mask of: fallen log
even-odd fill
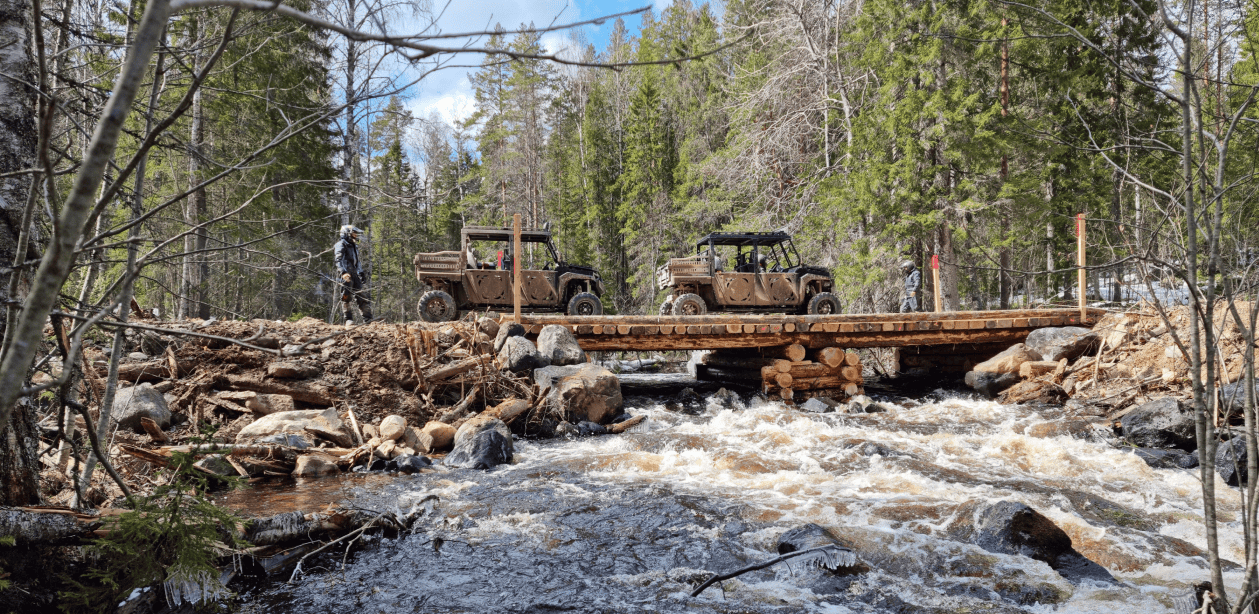
[[[165,443],[169,441],[169,438],[166,434],[154,420],[148,417],[141,417],[141,426],[150,437],[156,442]]]
[[[622,422],[610,425],[607,428],[608,432],[612,434],[619,434],[641,423],[646,419],[646,415],[638,415]]]
[[[800,344],[792,344],[783,346],[769,347],[762,348],[761,354],[765,356],[785,359],[794,362],[799,362],[804,360],[806,355],[806,350],[804,346]]]
[[[84,514],[67,508],[35,507],[9,508],[0,508],[0,535],[13,536],[17,545],[43,544],[84,537],[93,533],[99,526],[101,519],[100,515]]]
[[[271,380],[266,380],[256,375],[236,375],[231,374],[220,377],[220,384],[235,390],[243,390],[266,394],[282,394],[291,396],[295,400],[327,407],[333,406],[338,399],[338,395],[329,387],[319,383],[298,381],[281,383]]]
[[[826,347],[812,352],[812,359],[815,361],[833,369],[842,366],[845,360],[845,353],[842,349],[835,347]]]
[[[860,381],[850,379],[837,375],[826,376],[806,378],[794,378],[790,387],[797,390],[842,389],[848,384],[860,384]],[[766,383],[763,390],[768,393],[785,387],[771,383]]]
[[[425,379],[431,384],[446,380],[467,372],[481,365],[490,361],[488,357],[484,358],[481,356],[474,356],[469,358],[463,359],[428,372]]]

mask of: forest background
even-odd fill
[[[527,228],[551,223],[564,259],[595,266],[605,280],[608,313],[653,313],[662,296],[651,271],[671,257],[693,253],[695,239],[714,230],[789,230],[806,261],[833,270],[845,312],[891,311],[899,303],[898,262],[940,256],[942,304],[948,310],[1010,307],[1072,297],[1076,213],[1090,218],[1090,262],[1119,263],[1091,275],[1094,294],[1113,296],[1134,254],[1174,264],[1181,257],[1147,241],[1163,225],[1183,223],[1168,202],[1119,169],[1155,178],[1177,173],[1174,138],[1166,134],[1180,110],[1120,77],[1121,69],[1157,82],[1172,82],[1177,61],[1160,42],[1161,25],[1125,2],[1049,3],[1060,24],[1014,5],[991,2],[844,2],[732,1],[719,10],[678,0],[659,13],[644,13],[636,36],[617,18],[604,50],[570,34],[563,57],[587,63],[661,62],[705,53],[700,59],[617,70],[490,53],[474,68],[409,63],[387,44],[348,41],[271,14],[245,14],[193,105],[150,149],[143,184],[118,186],[118,196],[94,222],[101,239],[71,278],[80,302],[93,305],[112,292],[126,269],[126,243],[119,240],[134,207],[141,213],[137,235],[151,246],[198,226],[150,255],[134,289],[139,306],[170,316],[289,319],[334,317],[332,244],[341,223],[366,228],[361,246],[378,314],[393,322],[413,319],[421,291],[410,260],[416,252],[456,249],[463,224],[508,225],[512,214],[522,213]],[[88,88],[76,110],[85,117],[105,92],[124,15],[119,8],[69,2],[45,12],[72,16],[74,28],[57,33],[56,77],[64,88]],[[1228,115],[1236,85],[1255,82],[1255,49],[1236,36],[1239,24],[1256,24],[1253,6],[1220,3],[1198,37],[1209,86],[1200,89],[1210,116]],[[165,43],[171,55],[151,102],[157,113],[180,103],[191,68],[219,42],[227,15],[208,12],[177,20]],[[476,105],[464,121],[412,116],[406,100],[416,73],[469,69]],[[337,0],[320,9],[346,23],[436,17],[428,5]],[[486,48],[544,56],[542,28],[515,23],[479,42]],[[1257,136],[1249,123],[1234,150],[1239,178],[1253,169]],[[68,121],[59,141],[65,152],[85,148],[86,134]],[[1244,260],[1254,236],[1238,227],[1225,257]],[[140,148],[143,113],[118,143],[123,156]],[[1101,54],[1063,33],[1065,25],[1092,41]]]

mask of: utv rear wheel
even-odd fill
[[[700,296],[695,294],[685,294],[673,300],[672,313],[676,316],[694,316],[706,314],[707,310],[706,304]]]
[[[602,314],[602,304],[600,300],[596,295],[587,292],[583,292],[572,297],[567,306],[567,314],[575,316],[597,316]]]
[[[438,290],[434,290],[424,293],[417,304],[420,319],[426,322],[442,322],[456,319],[458,312],[454,299],[446,292]]]
[[[659,309],[659,315],[666,316],[672,314],[672,310],[673,304],[672,298],[667,298],[661,305]]]
[[[828,315],[840,313],[840,304],[837,296],[832,293],[824,292],[816,295],[810,300],[806,310],[809,315]]]

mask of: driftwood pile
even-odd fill
[[[209,473],[256,477],[293,474],[312,455],[322,459],[314,474],[346,469],[389,454],[376,454],[383,443],[366,434],[391,414],[418,428],[437,419],[455,428],[468,417],[511,401],[515,415],[503,416],[505,422],[542,409],[542,393],[526,376],[499,369],[493,349],[498,322],[484,318],[444,323],[370,324],[347,329],[308,318],[293,322],[263,321],[138,321],[129,334],[129,354],[118,366],[119,394],[142,390],[169,411],[169,421],[147,416],[133,423],[112,428],[104,446],[123,480],[138,494],[162,479],[156,468],[169,464],[173,452],[220,456],[220,462],[202,469]],[[293,411],[324,415],[299,433],[310,446],[284,440],[262,443],[237,439],[242,430],[267,415]],[[74,499],[73,476],[79,467],[67,451],[43,445],[45,501],[67,505]],[[81,395],[94,421],[98,420],[110,367],[104,350],[86,348]],[[87,499],[98,506],[123,494],[112,479],[98,471]],[[66,422],[67,437],[82,439],[84,420]],[[398,440],[394,445],[401,453],[408,447]],[[49,417],[45,435],[55,423]]]
[[[794,402],[816,397],[828,397],[841,401],[862,393],[863,376],[860,356],[854,351],[831,347],[810,350],[799,344],[752,349],[727,349],[708,351],[697,356],[696,375],[697,379],[736,385],[759,384],[759,389],[763,394],[788,402]]]

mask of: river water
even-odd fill
[[[1192,471],[1153,468],[1060,408],[1006,406],[954,391],[936,391],[913,399],[885,399],[890,412],[874,414],[812,414],[755,399],[727,408],[711,400],[699,416],[676,413],[651,399],[628,399],[630,414],[648,414],[648,420],[628,434],[563,441],[516,441],[516,463],[487,472],[441,468],[408,477],[350,476],[319,480],[280,493],[253,492],[234,497],[266,508],[278,498],[315,508],[337,501],[373,509],[426,510],[411,533],[375,538],[347,556],[341,550],[318,559],[294,584],[272,581],[242,587],[238,611],[246,613],[419,612],[1094,612],[1110,614],[1172,612],[1172,600],[1209,576],[1199,550],[1205,546],[1199,482]],[[965,503],[1017,500],[1060,525],[1080,553],[1111,571],[1119,583],[1070,583],[1045,564],[1022,556],[999,554],[949,539],[948,528]],[[737,577],[689,598],[695,582],[777,556],[776,540],[783,532],[808,523],[824,526],[851,546],[868,571],[839,576],[788,562]],[[1243,561],[1239,495],[1226,485],[1218,491],[1225,558]],[[1231,571],[1228,583],[1240,585],[1240,572]]]

